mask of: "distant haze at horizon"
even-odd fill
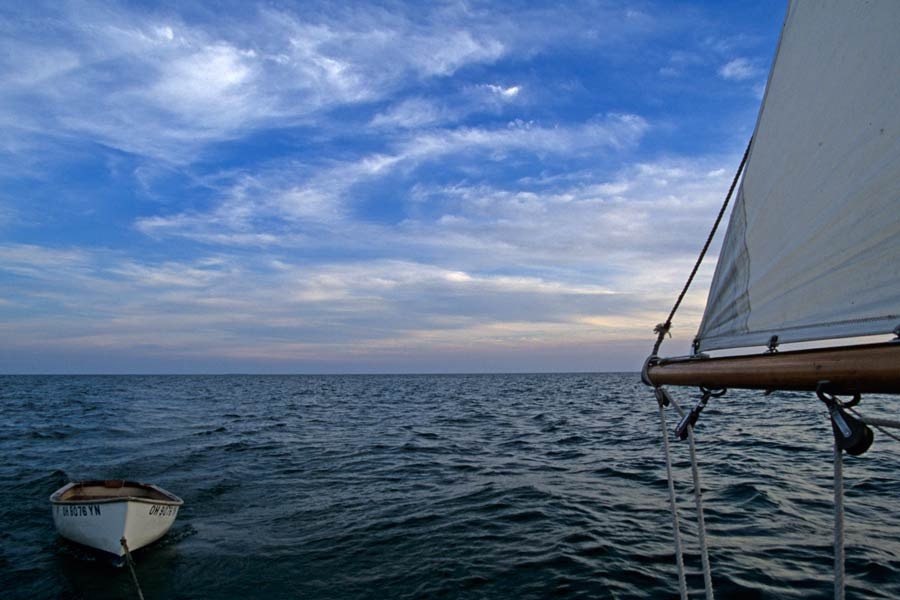
[[[0,103],[0,373],[335,373],[634,372],[653,345],[652,326],[665,319],[707,233],[753,129],[786,2],[735,7],[709,1],[670,4],[620,1],[597,4],[398,4],[309,3],[296,10],[257,3],[225,3],[213,13],[202,2],[152,7],[141,3],[32,3],[0,8],[0,83],[5,91]],[[698,324],[714,262],[715,246],[683,305],[666,348],[684,354]]]
[[[68,356],[34,357],[27,356],[13,357],[1,356],[5,364],[26,366],[42,359],[53,364],[55,369],[42,372],[25,368],[11,369],[6,373],[15,374],[103,375],[134,374],[211,375],[220,374],[303,375],[438,374],[543,373],[597,373],[638,372],[644,358],[632,359],[647,355],[653,344],[631,343],[627,354],[617,355],[618,348],[595,347],[585,349],[583,353],[576,349],[555,350],[520,348],[517,355],[508,352],[498,356],[485,358],[476,353],[474,357],[457,356],[437,357],[431,355],[418,359],[414,357],[391,357],[383,359],[354,362],[345,359],[293,361],[287,360],[230,360],[210,358],[200,360],[182,361],[164,356],[152,357],[140,365],[135,365],[132,356],[121,359],[113,353],[92,353],[80,358]],[[601,365],[614,365],[606,369]]]

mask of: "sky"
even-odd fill
[[[53,2],[2,3],[0,18],[0,373],[394,373],[636,371],[653,346],[653,325],[665,319],[705,239],[753,130],[786,7],[784,0],[735,2],[598,0],[589,2]],[[664,354],[685,354],[699,322],[715,260],[715,245],[676,318]]]

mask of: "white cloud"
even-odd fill
[[[345,354],[409,343],[414,346],[424,331],[439,346],[458,347],[468,330],[469,334],[512,327],[525,331],[522,309],[508,306],[512,295],[522,308],[542,306],[551,311],[543,316],[548,324],[574,320],[558,308],[578,305],[579,299],[606,298],[608,291],[597,286],[573,285],[541,278],[477,275],[418,262],[385,260],[309,265],[282,257],[265,265],[259,257],[243,255],[213,257],[186,262],[144,262],[99,252],[59,252],[36,247],[6,246],[0,253],[13,262],[40,263],[39,271],[17,270],[23,285],[3,302],[9,311],[19,305],[31,307],[28,313],[0,326],[7,340],[19,347],[100,348],[131,350],[146,344],[183,353],[201,352],[213,356],[223,354],[222,340],[232,340],[227,346],[265,354],[296,344]],[[82,275],[72,278],[71,261],[79,263]],[[66,314],[79,313],[80,319],[66,320]]]
[[[758,77],[762,74],[762,70],[747,58],[740,57],[730,61],[721,67],[718,72],[721,77],[728,80],[742,81]]]
[[[659,68],[659,73],[666,77],[679,77],[685,74],[688,70],[704,64],[708,59],[698,53],[681,50],[677,50],[669,54],[668,59],[665,65]]]
[[[391,106],[385,111],[376,114],[369,125],[376,128],[389,127],[396,127],[406,129],[414,129],[447,121],[450,116],[450,111],[437,103],[423,98],[410,98]]]
[[[510,352],[524,346],[535,351],[629,339],[650,339],[652,323],[662,320],[693,261],[730,177],[720,161],[668,161],[629,167],[613,178],[552,189],[507,190],[486,186],[423,189],[444,208],[443,214],[390,226],[344,219],[312,241],[294,238],[295,246],[272,246],[252,252],[218,252],[183,261],[138,259],[121,253],[80,248],[55,249],[32,245],[0,245],[0,266],[19,278],[19,286],[4,295],[3,311],[29,310],[0,326],[4,338],[19,348],[100,349],[164,356],[274,359],[330,356],[336,361],[393,356],[402,363],[426,352],[466,353],[476,340],[484,352]],[[704,267],[680,311],[671,348],[687,344],[696,327],[711,272],[711,262]],[[334,242],[348,252],[364,248],[367,258],[307,261],[302,243],[315,250]],[[243,232],[225,226],[205,230],[209,236],[260,235],[251,228]],[[195,215],[197,231],[208,216]]]
[[[413,359],[425,349],[465,353],[472,345],[506,352],[522,344],[543,348],[644,336],[680,286],[730,177],[729,160],[641,159],[643,140],[666,127],[666,107],[658,124],[626,110],[574,123],[586,111],[629,106],[611,90],[588,97],[603,84],[545,70],[547,64],[584,56],[641,62],[642,37],[660,26],[660,17],[616,4],[516,6],[459,3],[338,6],[326,3],[285,10],[248,4],[233,15],[111,4],[53,4],[44,23],[53,36],[6,11],[0,68],[0,175],[14,184],[0,200],[0,225],[25,223],[53,203],[46,230],[18,230],[14,239],[59,239],[57,246],[0,244],[0,276],[12,282],[0,300],[2,334],[23,348],[147,348],[165,356],[268,357],[362,357],[374,351]],[[703,46],[662,58],[660,73],[674,77],[693,69],[715,79],[716,67],[746,48]],[[89,249],[65,219],[91,211],[113,232]],[[742,81],[760,75],[753,58],[724,64],[719,76]],[[698,316],[700,292],[686,299],[682,326]],[[646,93],[649,107],[680,82],[668,81]],[[646,144],[655,153],[672,130]],[[639,80],[658,80],[656,63]],[[565,58],[550,52],[565,45]]]
[[[190,265],[169,261],[154,265],[141,264],[133,261],[125,261],[121,264],[109,269],[109,273],[128,279],[141,286],[182,288],[180,287],[197,288],[206,287],[228,275],[224,261],[214,259],[201,261],[198,265]]]
[[[602,119],[574,126],[545,127],[530,121],[514,120],[504,128],[462,128],[422,133],[406,143],[401,154],[410,159],[424,160],[433,157],[449,155],[457,152],[483,149],[495,154],[510,151],[561,153],[577,152],[589,148],[623,148],[637,143],[650,126],[641,116],[626,114],[613,114]]]
[[[159,77],[149,90],[159,104],[185,117],[196,118],[220,112],[232,105],[244,103],[254,83],[256,54],[251,50],[242,51],[232,46],[224,44],[216,44],[203,47],[191,54],[177,57],[173,60],[162,65]]]
[[[411,56],[412,62],[423,75],[450,75],[464,65],[471,63],[489,63],[495,61],[503,55],[505,50],[504,44],[498,40],[487,37],[476,38],[470,31],[452,31],[437,36],[429,35],[414,38],[413,43],[415,52]]]
[[[491,84],[486,84],[486,88],[492,93],[500,97],[508,100],[516,97],[521,90],[521,86],[511,86],[507,87]]]
[[[277,122],[282,126],[339,106],[382,99],[412,77],[445,77],[468,64],[496,61],[507,49],[488,29],[470,30],[464,21],[443,23],[434,14],[414,21],[400,12],[392,14],[364,8],[347,20],[313,12],[301,16],[270,10],[249,10],[239,29],[137,15],[129,9],[107,10],[88,4],[75,14],[60,8],[59,36],[32,41],[26,32],[6,39],[0,81],[7,99],[0,103],[0,121],[15,122],[20,129],[49,136],[76,134],[125,151],[178,163],[192,162],[207,144],[232,138]],[[384,116],[382,120],[406,127],[436,119],[423,114],[421,103]]]
[[[220,203],[207,212],[193,211],[139,218],[135,225],[139,230],[153,236],[182,236],[202,241],[241,245],[306,244],[302,230],[311,224],[325,225],[331,228],[344,227],[351,211],[355,186],[387,176],[399,169],[413,170],[447,157],[464,156],[468,162],[482,154],[495,161],[509,153],[570,155],[601,149],[620,149],[634,145],[649,127],[646,121],[639,116],[615,114],[580,125],[563,127],[545,127],[519,121],[495,129],[475,128],[435,129],[416,133],[399,143],[394,152],[371,154],[354,161],[332,165],[318,170],[302,169],[290,163],[273,167],[271,172],[242,177],[226,191]]]
[[[175,36],[173,29],[169,26],[165,25],[154,28],[155,33],[161,38],[165,39],[169,41],[173,41]]]
[[[484,186],[471,187],[457,186],[419,192],[429,194],[431,203],[441,203],[442,213],[433,223],[421,221],[413,226],[424,229],[422,239],[453,240],[455,235],[481,240],[484,249],[491,242],[495,253],[501,245],[507,249],[494,259],[511,264],[569,265],[574,269],[582,268],[581,262],[619,267],[629,274],[628,262],[638,255],[681,256],[684,251],[693,252],[696,240],[706,236],[704,229],[710,225],[730,179],[728,171],[710,168],[707,162],[667,161],[641,164],[626,169],[612,180],[544,190],[540,188],[513,191]],[[440,227],[440,234],[427,232],[430,226]]]
[[[4,30],[13,33],[4,40],[0,64],[0,81],[5,97],[0,103],[0,123],[14,124],[12,136],[87,139],[127,152],[180,165],[195,162],[210,144],[235,139],[268,127],[301,124],[342,106],[381,101],[424,81],[446,79],[471,66],[492,64],[510,56],[529,57],[555,44],[608,43],[637,26],[621,10],[582,7],[517,9],[473,7],[463,4],[406,7],[398,5],[389,10],[358,5],[351,13],[336,7],[314,7],[298,12],[249,5],[237,16],[211,14],[209,21],[183,19],[173,12],[146,13],[137,7],[114,7],[88,2],[53,7],[53,35],[45,36],[17,25],[15,15],[7,17]],[[470,105],[449,110],[413,98],[374,117],[372,125],[408,128],[447,122],[478,108]],[[490,83],[485,89],[498,101],[505,103],[522,96],[522,85]],[[574,34],[570,24],[586,18],[586,13],[605,26]]]
[[[0,246],[0,269],[16,274],[38,279],[44,276],[45,270],[52,267],[58,269],[62,268],[68,269],[70,273],[82,270],[89,264],[90,258],[89,254],[79,249],[55,249],[33,244],[5,244]]]
[[[428,277],[488,286],[495,291],[527,288],[532,292],[551,289],[562,281],[537,283],[529,275],[483,278],[479,273],[525,264],[532,273],[551,273],[573,279],[567,290],[587,295],[592,288],[574,282],[592,278],[598,290],[640,295],[657,303],[677,290],[710,225],[730,179],[728,171],[709,162],[668,161],[640,164],[623,171],[614,179],[553,189],[507,190],[487,186],[419,187],[417,194],[427,196],[429,206],[440,208],[435,216],[410,219],[396,225],[368,223],[344,216],[330,222],[315,212],[293,217],[314,219],[318,223],[315,241],[303,236],[304,227],[286,227],[266,243],[283,248],[340,247],[347,251],[387,257],[423,256],[441,266]],[[235,219],[241,228],[218,225],[215,214],[186,220],[184,216],[173,217],[159,233],[192,236],[222,243],[260,245],[264,241],[254,238],[253,220],[263,215]],[[267,202],[267,214],[290,218],[291,208],[285,199]],[[353,270],[340,281],[366,282],[366,273]],[[380,282],[396,280],[381,273],[375,278]],[[390,262],[387,270],[409,271]],[[362,170],[358,167],[346,167],[348,175]],[[141,226],[152,231],[154,223],[147,221]],[[312,295],[322,294],[321,290],[306,291]],[[422,269],[416,272],[422,282]]]

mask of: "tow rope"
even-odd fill
[[[122,536],[120,543],[125,552],[126,562],[129,569],[132,580],[136,589],[139,600],[145,600],[135,571],[135,564],[127,544],[126,538]]]

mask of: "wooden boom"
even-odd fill
[[[652,385],[701,386],[712,389],[729,388],[776,390],[816,390],[820,382],[829,381],[828,391],[832,393],[900,393],[900,342],[893,341],[885,343],[761,354],[757,355],[715,358],[662,359],[651,361],[646,370],[646,377]]]

